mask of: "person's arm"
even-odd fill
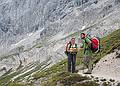
[[[82,42],[80,45],[80,48],[83,48],[84,46],[84,44]]]
[[[78,48],[77,46],[78,51],[79,51],[84,48],[84,44],[82,43],[80,43],[80,47]]]
[[[82,48],[84,48],[85,40],[81,40],[80,46],[80,50]]]

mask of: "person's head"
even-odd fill
[[[75,44],[75,38],[72,38],[71,40],[71,44]]]
[[[81,39],[83,39],[87,36],[86,35],[85,33],[81,33]]]

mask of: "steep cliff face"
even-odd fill
[[[52,33],[48,35],[54,34],[57,32],[55,31],[60,31],[64,29],[70,29],[70,31],[75,29],[78,30],[83,24],[86,25],[93,23],[104,17],[110,16],[111,13],[118,11],[117,7],[118,9],[119,0],[104,0],[99,1],[95,0],[35,0],[33,1],[29,0],[23,1],[25,0],[1,0],[0,9],[0,25],[1,29],[0,30],[1,44],[5,46],[5,47],[7,46],[3,44],[7,44],[7,45],[16,43],[25,37],[26,34],[29,33],[34,32],[43,28],[47,29],[43,32],[46,33]],[[17,36],[17,40],[16,38]]]
[[[102,37],[110,33],[116,29],[120,26],[120,0],[0,0],[0,60],[1,74],[11,69],[11,68],[16,70],[17,69],[26,68],[24,69],[28,70],[34,65],[31,65],[26,69],[27,66],[32,63],[36,65],[33,66],[37,67],[42,63],[40,62],[46,61],[51,64],[53,64],[65,58],[64,52],[64,45],[66,41],[66,40],[70,40],[68,36],[75,32],[77,32],[81,30],[82,26],[85,26],[85,31],[90,34]],[[32,71],[30,74],[33,73]]]

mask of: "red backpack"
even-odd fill
[[[91,41],[91,50],[96,53],[99,52],[100,43],[100,39],[96,37],[94,37],[90,39]]]

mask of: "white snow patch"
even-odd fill
[[[11,45],[11,49],[15,49],[13,48],[18,47],[23,45],[27,45],[33,43],[36,39],[40,38],[40,34],[44,29],[44,28],[34,33],[26,34],[28,35],[27,38],[25,38],[19,41],[18,43],[14,44]]]
[[[29,72],[34,69],[36,68],[34,67],[30,69],[25,72],[20,74],[16,76],[11,79],[13,81],[17,78]]]

